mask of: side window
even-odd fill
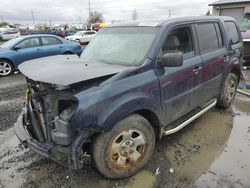
[[[239,35],[237,30],[236,25],[233,21],[226,21],[225,23],[226,31],[228,35],[229,39],[231,39],[233,44],[235,44],[239,42],[240,40]]]
[[[96,33],[93,32],[85,32],[85,35],[92,35]]]
[[[42,37],[42,40],[43,46],[54,45],[55,45],[63,43],[57,39],[58,38],[52,37]]]
[[[197,24],[197,32],[199,41],[200,51],[202,53],[206,53],[210,52],[215,51],[215,50],[220,48],[220,46],[219,44],[221,39],[221,37],[219,41],[218,39],[216,30],[216,26],[213,24],[215,23],[200,23],[202,24]]]
[[[30,39],[26,39],[18,44],[17,46],[21,48],[22,49],[36,47],[40,46],[39,41],[39,39],[37,38],[28,38]]]
[[[163,45],[162,50],[163,55],[167,53],[182,53],[185,60],[186,59],[193,57],[195,55],[194,51],[194,47],[192,37],[191,31],[190,27],[186,26],[187,27],[183,27],[177,28],[171,31],[167,37],[167,38]]]

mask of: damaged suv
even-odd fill
[[[241,54],[241,37],[239,29],[232,17],[204,17],[181,18],[162,21],[137,21],[115,24],[100,30],[83,52],[80,58],[71,55],[67,56],[54,56],[26,62],[19,66],[19,70],[26,76],[27,84],[26,97],[25,95],[26,104],[15,125],[15,132],[22,143],[41,155],[52,159],[75,170],[82,168],[86,154],[90,154],[98,170],[105,176],[111,178],[120,178],[129,176],[135,173],[145,165],[153,153],[156,141],[166,135],[173,134],[216,105],[224,108],[229,107],[235,96],[241,73],[239,62]]]

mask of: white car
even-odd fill
[[[76,41],[82,44],[85,43],[86,43],[90,42],[92,38],[96,35],[96,31],[80,31],[78,32],[73,35],[65,37],[68,40]]]
[[[4,32],[0,34],[0,38],[3,40],[9,40],[20,36],[20,33],[15,31],[7,31],[5,32]]]

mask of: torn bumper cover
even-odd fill
[[[70,168],[76,170],[81,169],[84,162],[83,161],[83,154],[82,147],[85,143],[89,141],[89,139],[88,139],[93,133],[86,131],[81,132],[81,133],[76,136],[73,143],[69,146],[65,147],[59,146],[55,144],[52,142],[40,142],[33,138],[26,128],[27,126],[24,120],[24,110],[23,110],[14,126],[14,129],[17,136],[21,142],[21,143],[37,153],[47,158],[49,158],[62,165]]]

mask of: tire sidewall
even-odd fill
[[[111,131],[104,133],[103,133],[96,139],[97,143],[93,144],[98,144],[103,143],[103,147],[99,147],[99,149],[94,148],[93,158],[94,156],[95,163],[99,171],[105,176],[109,178],[124,178],[133,175],[143,167],[151,157],[153,153],[155,144],[155,136],[154,131],[152,127],[148,121],[143,117],[138,115],[133,115],[124,119],[115,125]],[[147,148],[146,146],[147,151],[146,151],[144,159],[141,162],[136,168],[130,171],[122,173],[120,173],[115,170],[113,170],[109,163],[108,155],[109,147],[113,140],[123,131],[128,130],[133,128],[138,129],[143,132],[145,136],[148,143]]]
[[[229,73],[229,74],[224,84],[222,92],[218,100],[218,106],[222,107],[227,108],[231,105],[235,97],[237,90],[238,84],[238,80],[236,75],[232,73]],[[235,84],[235,90],[234,95],[230,101],[227,101],[226,97],[227,93],[227,87],[230,80],[233,80]]]

